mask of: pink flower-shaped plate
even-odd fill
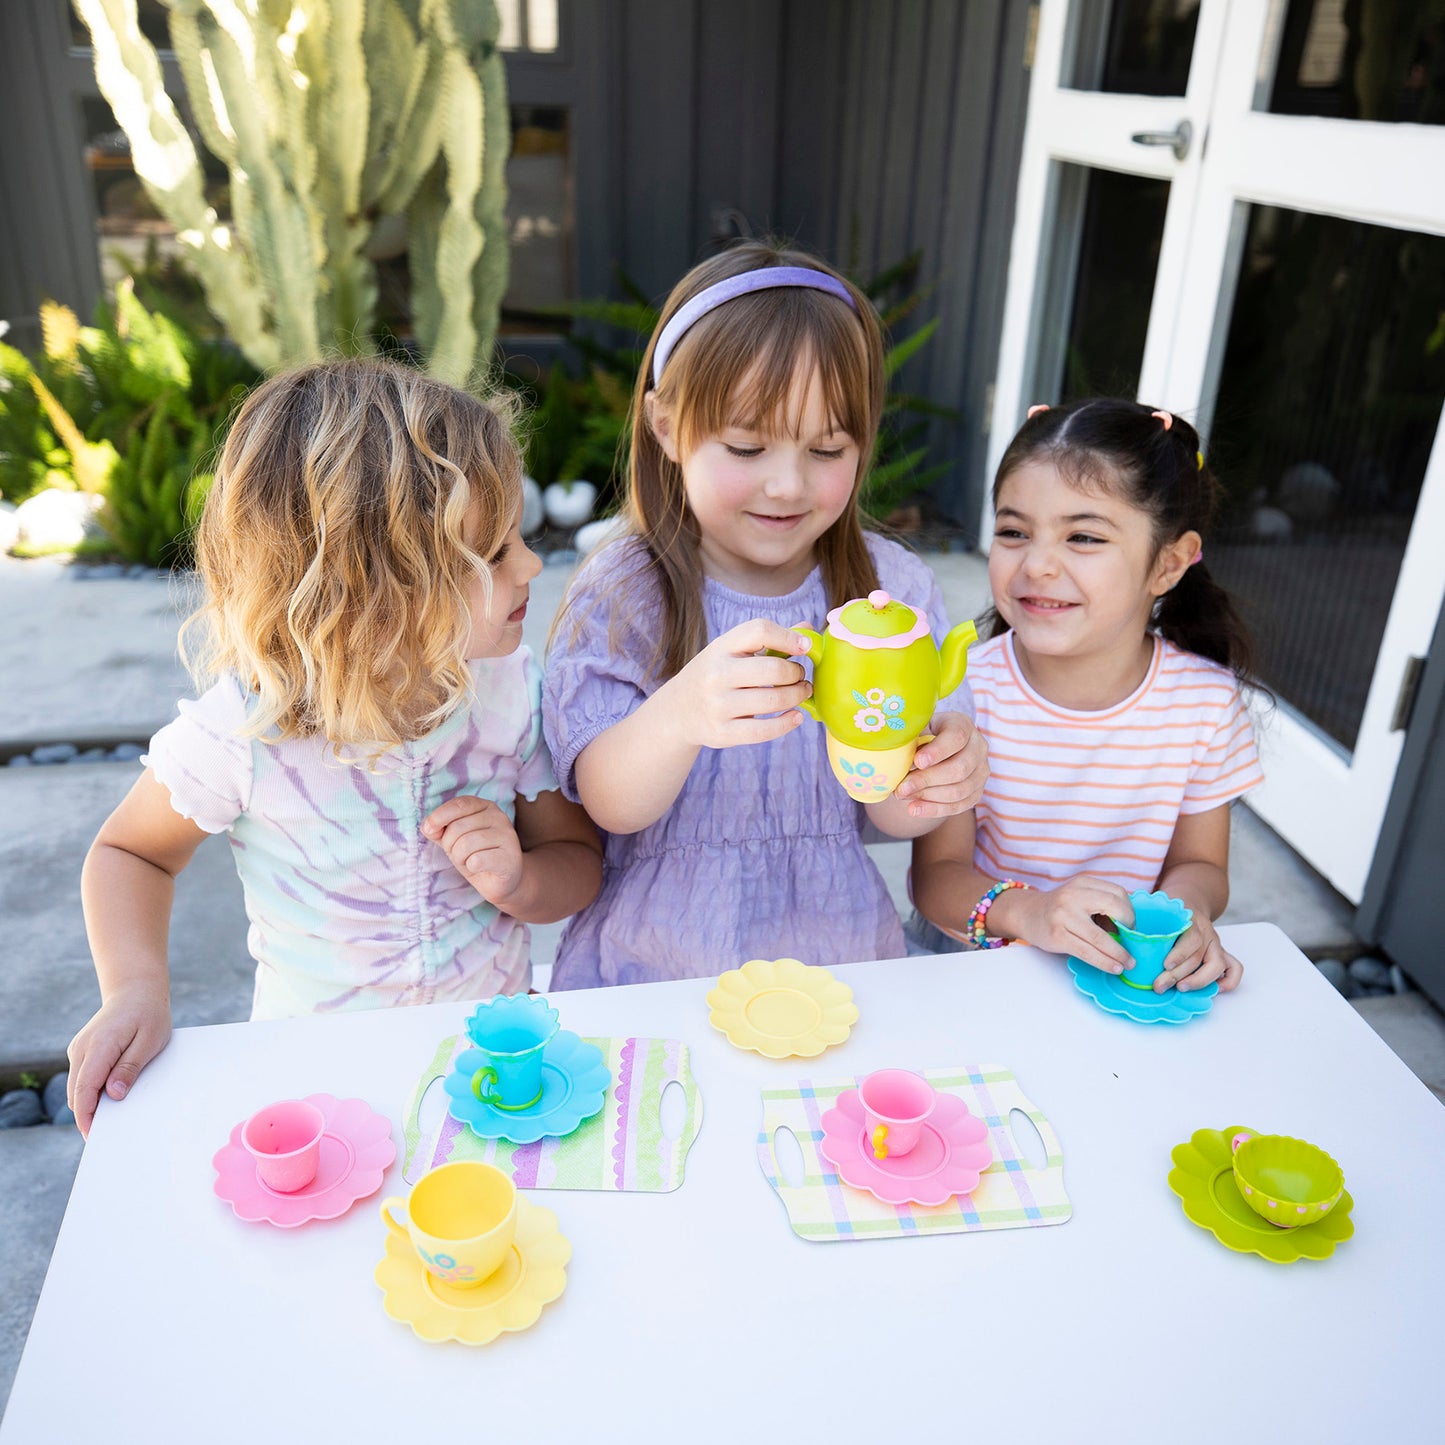
[[[953,1095],[940,1092],[934,1110],[925,1123],[918,1143],[907,1155],[878,1160],[868,1142],[866,1118],[856,1088],[840,1094],[835,1107],[823,1113],[820,1154],[834,1166],[845,1184],[866,1190],[890,1205],[912,1203],[927,1206],[942,1204],[954,1196],[971,1193],[993,1160],[986,1123],[971,1114],[965,1102]]]
[[[242,1220],[266,1222],[281,1228],[292,1228],[316,1219],[334,1219],[379,1189],[385,1172],[395,1158],[390,1121],[359,1099],[340,1100],[328,1094],[312,1094],[305,1100],[319,1108],[326,1118],[317,1176],[304,1190],[284,1194],[268,1188],[258,1177],[254,1160],[241,1143],[242,1123],[235,1124],[228,1143],[215,1154],[212,1162],[218,1174],[213,1190]]]

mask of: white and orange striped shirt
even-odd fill
[[[1109,880],[1129,889],[1155,887],[1180,814],[1203,813],[1237,798],[1263,780],[1251,722],[1235,678],[1229,670],[1156,637],[1154,655],[1144,682],[1128,699],[1095,713],[1072,711],[1050,703],[1027,685],[1014,652],[1012,632],[970,650],[967,678],[977,704],[977,725],[988,743],[990,778],[976,810],[975,867],[985,874],[1051,888],[1080,873]]]

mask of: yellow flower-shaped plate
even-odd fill
[[[456,1341],[468,1345],[487,1345],[504,1332],[525,1330],[537,1321],[544,1306],[563,1294],[571,1246],[559,1229],[556,1214],[517,1196],[517,1231],[512,1251],[499,1270],[476,1287],[460,1289],[443,1284],[426,1271],[408,1239],[388,1229],[385,1254],[373,1274],[384,1295],[383,1308],[391,1318],[410,1325],[417,1337],[428,1342]]]
[[[1222,1245],[1238,1252],[1254,1253],[1274,1263],[1287,1264],[1303,1259],[1324,1260],[1332,1254],[1336,1246],[1352,1237],[1354,1230],[1350,1217],[1353,1201],[1348,1192],[1343,1192],[1334,1207],[1316,1223],[1295,1228],[1281,1228],[1256,1215],[1240,1193],[1234,1176],[1231,1140],[1239,1131],[1258,1133],[1239,1125],[1219,1130],[1197,1129],[1188,1142],[1174,1147],[1171,1157],[1175,1166],[1168,1176],[1169,1187],[1182,1201],[1185,1214],[1195,1224],[1211,1232]]]
[[[814,1057],[847,1038],[858,1015],[851,988],[834,977],[826,968],[806,965],[794,958],[750,961],[738,969],[724,973],[707,996],[710,1023],[738,1047],[772,1058]]]

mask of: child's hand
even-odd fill
[[[123,1099],[144,1067],[166,1046],[172,1027],[167,985],[136,983],[115,991],[71,1042],[68,1049],[69,1069],[66,1097],[82,1136],[88,1137],[102,1090],[113,1100]]]
[[[908,801],[908,813],[914,817],[942,817],[971,810],[981,797],[989,775],[986,744],[971,720],[965,714],[949,712],[938,714],[931,723],[932,740],[923,745],[915,756],[912,770],[897,789],[897,795]]]
[[[732,628],[701,651],[666,686],[672,695],[673,715],[680,732],[690,746],[720,748],[774,740],[795,729],[803,719],[797,707],[813,690],[794,657],[809,651],[809,640],[767,619],[757,619]],[[784,657],[759,655],[769,650],[789,655]]]
[[[1015,936],[1047,951],[1068,954],[1104,971],[1116,974],[1133,965],[1130,955],[1099,920],[1117,919],[1126,923],[1133,922],[1133,908],[1126,891],[1116,884],[1080,874],[1052,890],[1035,889],[1009,890],[994,901],[987,920],[1003,936]]]
[[[1195,908],[1192,925],[1175,943],[1165,961],[1165,971],[1160,974],[1153,986],[1157,993],[1176,985],[1180,991],[1198,990],[1217,980],[1221,992],[1232,991],[1242,981],[1243,965],[1224,950],[1212,922]]]
[[[523,871],[523,850],[514,826],[497,803],[471,795],[457,795],[435,809],[422,823],[423,834],[442,846],[453,864],[485,900],[502,909],[521,883]]]

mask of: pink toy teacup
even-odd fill
[[[877,1159],[903,1157],[914,1148],[937,1100],[936,1091],[920,1076],[908,1070],[886,1069],[871,1073],[859,1086],[858,1095],[865,1114],[867,1143]]]
[[[247,1119],[242,1129],[242,1144],[254,1159],[257,1175],[264,1186],[278,1193],[295,1193],[307,1187],[316,1176],[326,1120],[321,1110],[313,1104],[300,1100],[286,1100],[268,1105]]]

